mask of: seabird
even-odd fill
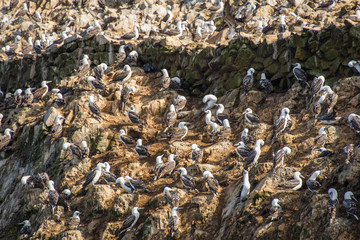
[[[307,81],[307,78],[306,73],[302,68],[301,70],[301,66],[300,63],[296,63],[294,64],[293,73],[296,79],[299,83],[300,84],[302,82],[309,86],[310,87]]]
[[[95,75],[95,77],[101,81],[102,81],[104,75],[106,70],[107,70],[108,66],[104,63],[102,63],[100,64],[95,67],[94,67],[93,71]]]
[[[241,22],[247,22],[251,20],[253,18],[254,12],[256,9],[256,5],[254,4],[250,4],[248,8],[245,11],[241,9],[238,10],[235,15],[235,20]]]
[[[9,133],[14,132],[14,131],[8,128],[6,129],[5,130],[3,135],[0,135],[0,151],[5,149],[4,148],[10,143],[11,138],[11,134]]]
[[[125,176],[125,180],[127,180],[132,188],[134,192],[136,191],[143,190],[147,190],[148,192],[149,188],[145,185],[144,181],[141,180],[136,178],[133,178],[129,176]]]
[[[20,229],[20,233],[23,235],[25,235],[30,236],[32,231],[31,224],[29,220],[26,220],[21,223],[18,224],[22,225],[24,226]]]
[[[326,98],[325,102],[326,106],[325,105],[326,113],[330,113],[333,109],[336,104],[338,99],[338,95],[328,86],[324,86],[319,90],[322,91],[326,91]]]
[[[143,126],[143,124],[140,118],[139,113],[138,115],[135,111],[135,107],[133,106],[131,106],[128,111],[128,115],[129,119],[133,125],[138,125]]]
[[[210,192],[210,194],[213,194],[218,195],[218,189],[219,185],[218,181],[214,177],[210,171],[204,171],[203,173],[203,177],[204,177],[207,183],[208,188]]]
[[[301,188],[302,186],[302,179],[300,178],[304,178],[301,174],[300,172],[295,172],[294,175],[293,179],[290,179],[286,181],[279,185],[279,187],[286,189],[292,190],[296,190],[295,191]]]
[[[187,170],[183,167],[182,167],[180,168],[179,168],[178,172],[180,172],[180,178],[182,185],[186,188],[192,190],[196,190],[194,191],[199,192],[196,188],[196,184],[191,176],[187,174]]]
[[[171,104],[173,104],[175,108],[176,112],[178,112],[182,110],[185,106],[187,101],[185,97],[181,95],[179,95],[175,98],[174,99],[174,95],[171,100]]]
[[[225,119],[229,119],[230,116],[228,114],[222,113],[224,112],[224,108],[223,104],[215,104],[218,108],[215,115],[216,116],[216,120],[221,124],[223,124],[223,120]]]
[[[336,216],[336,210],[338,203],[338,194],[336,190],[337,189],[331,188],[328,191],[329,196],[330,198],[327,204],[327,208],[329,216],[329,222],[330,226],[335,220]]]
[[[254,113],[253,112],[251,108],[247,108],[242,114],[243,114],[247,122],[249,122],[251,124],[256,124],[261,123],[261,121],[258,115]]]
[[[126,59],[127,62],[131,65],[136,65],[138,58],[138,53],[134,50],[130,52]]]
[[[44,97],[47,93],[48,92],[48,88],[47,84],[51,83],[53,81],[42,81],[41,84],[41,88],[37,89],[33,94],[34,99],[40,99],[44,98]]]
[[[87,74],[90,69],[90,67],[91,63],[89,58],[88,55],[84,55],[82,59],[81,60],[79,68],[77,71],[78,76],[83,76],[87,75]],[[36,43],[35,44],[36,46]]]
[[[325,157],[329,157],[335,154],[334,153],[334,152],[325,148],[326,147],[322,147],[315,150],[320,151],[320,154],[316,157],[319,158]]]
[[[211,111],[210,110],[206,110],[205,113],[205,123],[208,125],[210,125],[214,122],[211,121],[212,115]]]
[[[228,142],[228,139],[231,134],[231,129],[228,119],[224,119],[223,121],[223,125],[218,132],[217,131],[215,135],[218,137],[223,138],[225,138]]]
[[[117,234],[117,237],[119,237],[122,233],[128,231],[126,230],[132,229],[134,225],[135,225],[139,218],[140,214],[138,211],[139,210],[144,208],[134,207],[131,212],[132,214],[127,217],[123,223],[120,229],[119,230],[119,234]]]
[[[351,163],[349,162],[351,161],[355,158],[358,152],[358,147],[354,146],[354,144],[350,144],[349,146],[345,146],[344,148],[345,162],[347,164]]]
[[[215,13],[219,13],[223,11],[224,7],[224,2],[223,4],[222,0],[217,0],[217,4],[216,5],[212,5],[209,9],[208,7],[208,10],[213,11],[215,11]]]
[[[21,89],[17,89],[14,94],[14,97],[13,101],[16,107],[16,108],[20,106],[21,105],[23,100],[22,91]]]
[[[116,186],[122,185],[121,186],[122,188],[130,194],[132,194],[134,190],[134,187],[133,189],[129,182],[125,182],[125,181],[124,177],[120,177],[116,179]]]
[[[267,79],[265,73],[261,73],[261,78],[259,82],[261,87],[263,87],[266,94],[270,94],[273,90],[273,86],[271,82]]]
[[[91,113],[91,116],[93,116],[98,119],[102,120],[101,113],[99,106],[95,103],[95,100],[93,96],[89,96],[88,103],[89,108]]]
[[[60,195],[59,196],[58,200],[57,205],[60,206],[64,207],[64,211],[67,212],[69,209],[70,211],[71,199],[71,190],[67,189],[64,189]]]
[[[120,38],[124,39],[128,39],[137,40],[139,38],[139,34],[140,28],[139,24],[134,24],[133,28],[133,32],[130,32],[125,34]]]
[[[54,183],[51,179],[48,183],[49,192],[48,194],[49,204],[53,214],[54,214],[54,207],[58,206],[57,205],[58,199],[59,199],[59,195],[57,191],[56,191],[54,187]]]
[[[247,72],[247,74],[243,79],[243,84],[246,97],[247,96],[249,91],[250,91],[253,85],[253,75],[255,71],[254,68],[250,68]]]
[[[171,103],[169,111],[167,115],[165,123],[166,125],[166,127],[163,132],[165,132],[169,129],[168,128],[174,127],[173,126],[175,123],[177,118],[177,114],[175,108],[176,107],[172,104]]]
[[[315,77],[312,83],[311,82],[310,91],[311,96],[310,103],[311,103],[315,96],[319,93],[321,88],[322,88],[324,83],[325,83],[325,79],[324,76],[318,76],[320,77]]]
[[[281,214],[282,210],[282,209],[279,203],[281,203],[283,202],[276,198],[272,200],[272,207],[270,209],[270,220],[273,221],[281,220],[282,218]]]
[[[314,172],[306,182],[306,184],[308,188],[312,193],[312,194],[318,190],[321,186],[321,184],[315,179],[322,173],[320,172],[322,171],[318,170]]]
[[[100,24],[98,20],[94,20],[93,26],[89,26],[84,32],[80,34],[84,39],[88,39],[99,34],[100,33],[102,29]],[[84,2],[83,0],[82,2]]]
[[[235,143],[236,148],[236,152],[238,156],[239,156],[241,160],[248,157],[251,151],[249,148],[247,148],[245,144],[243,144],[245,143],[241,141],[236,144]]]
[[[94,170],[90,171],[86,176],[84,184],[82,185],[82,189],[85,190],[87,186],[91,184],[92,185],[94,186],[100,178],[102,174],[102,169],[105,168],[105,164],[103,163],[98,163]]]
[[[253,143],[253,141],[254,141],[252,136],[247,133],[249,132],[248,128],[244,128],[244,129],[241,134],[241,141],[246,145],[250,144],[248,143]]]
[[[130,98],[131,94],[135,93],[136,92],[136,88],[134,87],[124,87],[121,93],[120,102],[121,100],[121,109],[123,112],[127,103]]]
[[[54,102],[57,108],[60,108],[66,105],[66,103],[64,99],[62,94],[60,92],[56,93],[56,95],[57,97]]]
[[[165,187],[163,191],[164,196],[166,200],[170,205],[173,209],[173,207],[178,207],[179,205],[179,199],[180,201],[179,194],[177,192],[169,187]]]
[[[176,165],[176,163],[174,159],[175,156],[178,156],[174,154],[170,154],[168,157],[168,162],[164,163],[162,167],[160,169],[157,176],[156,175],[154,180],[156,180],[168,174],[169,175],[171,175]]]
[[[283,166],[283,162],[285,155],[291,154],[291,150],[290,148],[285,146],[277,151],[276,154],[273,154],[273,166],[274,172],[275,172],[277,168],[281,165],[282,168]]]
[[[44,173],[39,173],[35,175],[24,176],[21,178],[21,182],[23,185],[27,185],[33,188],[38,188],[43,189],[43,190],[47,188],[49,180],[49,177],[47,173],[43,172]]]
[[[261,153],[261,146],[265,145],[264,144],[264,141],[262,139],[258,139],[255,144],[254,148],[253,149],[249,154],[245,161],[246,163],[245,169],[249,169],[247,168],[252,165],[256,165]]]
[[[171,211],[171,215],[169,219],[170,235],[173,236],[173,235],[178,229],[180,224],[180,220],[177,214],[177,211],[182,208],[177,207],[173,207]]]
[[[249,175],[248,171],[244,169],[243,172],[243,184],[240,193],[240,201],[238,205],[242,205],[244,201],[245,201],[249,198],[250,192],[250,188],[251,186],[249,180]]]
[[[182,139],[186,136],[188,132],[188,129],[186,125],[187,124],[189,123],[185,122],[180,122],[177,129],[176,129],[171,133],[170,138],[170,142],[177,141],[182,141]]]
[[[0,113],[0,126],[1,128],[3,117],[4,117],[3,114]]]
[[[172,36],[181,37],[183,32],[183,23],[180,19],[179,21],[177,21],[176,25],[176,29],[168,29],[163,32],[166,34]]]
[[[82,158],[86,158],[89,157],[90,153],[90,150],[88,146],[86,141],[85,140],[81,142],[81,146]]]
[[[314,145],[312,146],[312,150],[319,148],[324,147],[324,146],[326,142],[327,137],[326,130],[329,128],[325,127],[321,127],[319,131],[319,134],[315,137],[314,141]]]
[[[164,165],[164,162],[163,164],[162,159],[163,155],[160,155],[156,157],[156,162],[154,166],[154,172],[155,176],[154,180],[156,180],[161,169]]]
[[[108,162],[104,162],[105,168],[104,166],[104,170],[102,174],[105,180],[108,184],[113,183],[115,183],[117,179],[116,175],[110,172],[110,168],[111,168],[110,164]]]
[[[336,116],[336,113],[334,111],[330,113],[325,113],[325,114],[319,117],[319,120],[324,124],[328,124],[326,125],[333,124],[334,124],[338,122],[343,118],[339,116]]]
[[[197,144],[192,144],[191,149],[191,154],[193,162],[194,163],[201,163],[203,156],[204,152],[199,148]]]
[[[219,126],[218,125],[217,123],[213,122],[211,122],[212,132],[211,130],[211,135],[215,136],[218,131]]]
[[[202,101],[205,105],[202,109],[202,111],[211,110],[215,105],[217,101],[217,97],[216,96],[212,94],[208,94],[203,97]]]
[[[171,11],[171,7],[172,6],[168,5],[166,7],[166,14],[162,20],[162,22],[168,23],[172,23],[171,22],[173,18],[173,13]]]
[[[170,79],[170,84],[169,88],[172,89],[177,90],[181,90],[181,79],[178,77],[174,77]]]
[[[25,90],[25,94],[22,101],[22,105],[25,106],[31,106],[31,105],[33,101],[34,97],[31,91],[32,91],[32,88],[28,88]]]
[[[356,215],[357,209],[356,203],[353,201],[357,201],[354,195],[351,191],[347,191],[344,195],[343,205],[346,211],[348,217],[349,215],[353,216],[356,220],[359,220],[358,216]]]
[[[348,66],[350,67],[354,67],[360,74],[360,66],[359,62],[355,60],[352,60],[348,62]]]
[[[325,8],[327,8],[329,10],[335,6],[337,1],[338,0],[328,0],[328,1],[321,3],[318,7],[318,9]]]
[[[162,70],[161,86],[160,92],[161,91],[165,90],[169,88],[171,83],[171,78],[169,76],[167,69],[162,69],[161,72]]]
[[[273,130],[272,143],[275,139],[275,138],[282,134],[285,130],[286,128],[290,126],[291,129],[292,123],[289,115],[290,111],[288,108],[284,108],[281,110],[281,114],[280,116],[275,122],[273,126]]]
[[[144,146],[142,144],[142,139],[137,139],[137,144],[136,142],[135,150],[139,157],[138,161],[139,160],[142,158],[150,157],[151,156],[148,151],[148,149]]]
[[[52,142],[61,136],[62,132],[62,121],[60,120],[64,120],[66,119],[62,116],[57,116],[55,119],[55,124],[53,125],[51,131],[50,129],[50,134],[52,138]]]
[[[279,21],[278,32],[281,33],[285,32],[287,30],[287,26],[285,20],[285,15],[284,17],[283,15],[279,17]]]
[[[127,136],[124,129],[121,129],[120,132],[119,137],[120,141],[124,143],[126,148],[129,145],[135,145],[135,139],[132,137],[128,135]]]
[[[6,93],[4,101],[5,108],[9,108],[13,107],[14,99],[14,98],[13,94],[9,92],[10,93]]]
[[[125,60],[126,56],[125,47],[126,49],[127,45],[121,45],[119,48],[119,50],[117,54],[116,55],[116,61],[118,65],[122,63]]]
[[[356,134],[360,134],[360,116],[356,114],[352,113],[348,116],[348,121],[350,128],[352,128],[355,132]]]
[[[73,214],[72,218],[71,216],[68,224],[70,230],[78,229],[77,228],[80,223],[80,216],[79,218],[80,213],[79,211],[75,211]]]
[[[326,92],[324,91],[320,93],[322,94],[321,95],[317,102],[313,104],[312,110],[314,114],[314,118],[317,118],[320,113],[321,113],[322,109],[322,105],[326,98]]]
[[[129,65],[125,65],[123,69],[124,70],[119,73],[116,73],[113,78],[111,82],[110,83],[118,82],[120,81],[124,81],[122,82],[129,80],[132,75],[132,71],[130,66]]]
[[[63,144],[63,150],[68,151],[72,154],[72,156],[79,160],[81,160],[87,157],[86,154],[86,152],[83,152],[81,147],[77,144],[73,143],[65,142]]]
[[[105,83],[101,80],[97,79],[92,76],[89,76],[87,79],[87,83],[93,87],[96,91],[100,89],[101,90],[105,92],[107,95],[109,92],[109,91]]]

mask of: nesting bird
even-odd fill
[[[306,182],[306,184],[308,188],[311,192],[313,194],[317,192],[321,186],[321,184],[315,179],[322,173],[320,172],[322,171],[318,170],[314,172]]]
[[[155,176],[154,180],[156,180],[161,169],[164,165],[164,162],[163,164],[162,159],[163,155],[160,155],[156,157],[156,162],[154,166],[154,172]]]
[[[172,236],[178,229],[180,224],[180,220],[178,214],[177,216],[177,211],[181,208],[177,207],[173,207],[171,211],[171,215],[169,219],[170,235]]]
[[[124,143],[126,148],[129,145],[135,145],[135,143],[136,143],[134,138],[128,135],[127,136],[124,129],[121,129],[119,135],[119,137],[120,141]]]
[[[242,205],[249,197],[250,193],[250,188],[251,186],[249,180],[249,175],[248,171],[244,169],[243,172],[243,184],[240,193],[240,201],[238,205]]]
[[[311,96],[310,103],[311,103],[314,98],[320,91],[320,90],[323,86],[325,82],[325,80],[324,76],[318,76],[320,77],[315,77],[312,83],[311,82],[310,91]]]
[[[168,174],[169,175],[171,175],[176,165],[174,158],[177,155],[173,154],[170,154],[168,157],[168,162],[164,163],[162,167],[160,169],[157,176],[156,175],[154,180],[156,180]]]
[[[95,75],[96,78],[101,81],[103,80],[103,77],[108,67],[107,64],[103,63],[100,64],[95,67],[94,67],[93,71]]]
[[[54,187],[54,183],[51,179],[48,183],[49,192],[48,194],[49,204],[52,212],[54,215],[54,209],[57,205],[59,197],[59,195],[57,191],[56,191]]]
[[[356,114],[352,113],[348,116],[348,121],[350,128],[352,128],[355,132],[356,134],[360,134],[360,116]]]
[[[55,119],[55,123],[52,127],[50,131],[50,134],[52,138],[52,142],[61,136],[62,132],[62,121],[60,120],[64,120],[66,119],[62,116],[57,116]]]
[[[44,97],[47,93],[49,88],[48,88],[47,84],[51,83],[53,81],[42,81],[41,84],[41,88],[40,88],[35,91],[34,90],[33,97],[35,99],[43,99]]]
[[[185,122],[180,122],[177,129],[176,129],[171,133],[170,138],[170,142],[177,141],[182,141],[182,139],[186,136],[188,132],[188,129],[186,125],[187,124],[189,123]]]
[[[138,125],[143,126],[143,123],[141,119],[140,120],[140,116],[139,114],[135,112],[135,107],[133,106],[131,106],[128,111],[128,115],[129,119],[133,125]]]
[[[315,138],[314,141],[314,145],[312,146],[312,150],[317,149],[323,147],[324,147],[324,146],[326,142],[327,137],[326,130],[329,128],[325,127],[321,127],[323,128],[320,128],[319,133]]]
[[[130,32],[125,34],[120,38],[124,39],[128,39],[137,40],[139,38],[139,34],[140,28],[139,24],[134,24],[133,28],[133,32]]]
[[[290,111],[288,108],[284,108],[281,110],[281,114],[280,116],[275,122],[273,126],[273,129],[272,142],[274,142],[275,138],[282,134],[288,126],[289,127],[291,128],[292,124],[291,120],[289,115]]]
[[[120,177],[116,179],[116,186],[122,185],[121,186],[122,188],[130,194],[132,194],[134,191],[134,189],[129,182],[125,182],[125,181],[124,177]]]
[[[281,216],[282,210],[282,209],[279,203],[283,203],[278,199],[276,198],[272,200],[272,207],[270,209],[270,221],[274,221],[281,220],[282,218],[282,214]]]
[[[108,162],[104,162],[104,168],[102,174],[105,180],[108,184],[112,183],[116,183],[117,178],[115,174],[113,174],[110,170],[111,167],[109,163]]]
[[[301,174],[301,173],[297,171],[297,172],[294,173],[294,175],[293,179],[290,179],[285,181],[279,185],[279,187],[288,190],[293,190],[295,191],[301,188],[302,186],[302,178],[304,178]]]
[[[100,178],[102,174],[102,169],[105,168],[105,164],[101,163],[98,163],[95,169],[91,171],[86,175],[84,184],[82,185],[82,189],[85,190],[87,186],[91,185],[90,184],[94,186],[98,181]]]
[[[224,113],[224,108],[223,104],[216,104],[216,105],[218,108],[215,115],[216,116],[216,120],[221,124],[223,124],[223,122],[225,119],[229,119],[230,116],[229,115]]]
[[[271,82],[267,79],[265,73],[261,73],[261,78],[259,82],[261,87],[263,87],[266,94],[270,94],[273,90],[273,86]]]
[[[243,144],[245,143],[241,141],[236,144],[235,143],[236,151],[237,155],[239,156],[241,160],[248,157],[251,151],[249,148],[247,148],[245,144]]]
[[[63,150],[68,151],[72,154],[72,156],[79,160],[81,160],[87,157],[88,156],[87,152],[84,152],[81,147],[77,144],[73,143],[65,142],[63,144]]]
[[[274,172],[275,172],[277,168],[281,165],[281,167],[283,167],[283,163],[285,155],[291,154],[291,149],[288,147],[284,147],[280,149],[275,153],[277,154],[273,154],[273,168]]]
[[[110,83],[118,82],[122,81],[124,82],[130,79],[132,75],[132,71],[130,66],[129,65],[125,65],[123,69],[124,70],[119,73],[116,73]]]
[[[241,134],[241,140],[245,145],[249,145],[248,144],[253,142],[254,141],[252,136],[247,133],[249,132],[248,128],[244,128],[244,129]]]
[[[224,138],[228,141],[229,136],[230,138],[231,133],[231,129],[228,119],[224,119],[223,121],[223,125],[218,132],[215,133],[216,136],[224,139]]]
[[[148,149],[144,146],[142,144],[142,139],[138,139],[137,142],[136,147],[135,145],[135,150],[139,157],[139,161],[142,158],[150,157],[151,156],[148,151]]]
[[[182,167],[178,170],[180,173],[180,178],[182,185],[186,188],[192,190],[196,190],[194,191],[199,192],[196,188],[196,185],[192,177],[193,176],[191,176],[187,174],[187,170],[183,167]]]
[[[70,210],[71,202],[71,190],[67,189],[64,189],[60,195],[59,194],[59,198],[57,204],[59,206],[60,206],[64,207],[64,211],[66,212]]]
[[[182,110],[185,106],[187,102],[186,98],[184,96],[180,95],[179,94],[176,98],[172,97],[171,102],[171,104],[173,104],[175,108],[176,112],[178,112]]]
[[[197,144],[192,144],[191,149],[191,155],[193,163],[201,163],[203,156],[204,152],[199,148]]]
[[[76,211],[74,212],[72,218],[71,216],[68,223],[69,229],[73,230],[76,229],[77,229],[77,228],[80,223],[80,212],[78,211]]]
[[[14,131],[8,128],[6,129],[5,130],[3,135],[0,135],[0,152],[2,149],[3,151],[5,147],[10,143],[11,139],[11,132],[15,132]]]
[[[30,186],[32,188],[46,189],[48,187],[49,177],[47,173],[45,172],[41,173],[37,173],[36,175],[32,175],[24,176],[21,178],[21,183],[24,185]]]
[[[215,178],[210,171],[204,171],[203,173],[203,177],[205,178],[210,194],[213,194],[218,195],[218,191],[219,185],[217,178],[216,180]]]
[[[129,183],[134,192],[141,190],[149,190],[149,189],[142,180],[135,178],[133,178],[129,176],[125,176],[125,181],[126,179]]]
[[[169,187],[165,187],[163,191],[164,196],[166,200],[170,205],[173,209],[173,207],[178,207],[179,205],[179,194],[174,190]]]
[[[59,93],[56,93],[57,98],[55,99],[54,103],[58,109],[59,108],[60,108],[66,105],[65,99],[64,99],[62,94],[58,92]]]
[[[165,123],[166,126],[163,132],[165,132],[175,124],[177,118],[177,114],[175,108],[176,107],[172,104],[171,103],[169,111],[166,118]]]
[[[326,113],[328,113],[332,112],[336,104],[338,99],[338,95],[328,86],[322,86],[320,90],[320,94],[322,94],[326,93],[325,105]]]
[[[131,94],[134,94],[136,92],[136,88],[134,87],[124,87],[121,93],[120,102],[121,100],[121,111],[124,111],[126,105],[130,98]]]
[[[101,90],[107,94],[108,94],[109,91],[107,86],[106,85],[101,79],[97,79],[91,76],[90,75],[87,79],[87,83],[90,85],[97,91],[97,90]]]

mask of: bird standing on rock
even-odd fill
[[[210,171],[204,171],[203,174],[203,176],[206,180],[210,194],[213,194],[218,195],[218,190],[219,184],[217,180],[212,174]]]
[[[307,83],[307,78],[305,70],[302,69],[300,63],[296,63],[294,64],[293,73],[296,79],[299,83],[300,85],[300,83],[304,83],[308,86],[310,87],[308,81]]]
[[[338,203],[338,194],[336,190],[337,189],[331,188],[328,191],[329,196],[330,198],[327,204],[327,208],[329,216],[329,221],[330,225],[335,221],[336,215],[336,210]]]
[[[242,114],[244,115],[245,119],[248,123],[253,124],[251,125],[261,123],[261,121],[259,117],[255,112],[254,114],[251,108],[247,108]]]
[[[103,119],[101,115],[101,112],[99,107],[95,102],[95,100],[93,96],[89,96],[88,104],[90,111],[93,117],[95,115],[96,118],[101,120]]]
[[[272,200],[272,207],[270,209],[270,220],[273,221],[281,220],[282,218],[281,214],[282,210],[282,209],[279,203],[283,203],[278,199],[276,198]]]
[[[357,201],[354,195],[351,191],[347,191],[344,195],[343,205],[346,211],[348,217],[349,215],[353,216],[356,220],[359,220],[358,216],[356,215],[357,209],[356,203],[353,201]]]
[[[318,170],[314,172],[306,182],[306,184],[308,188],[311,192],[313,194],[315,193],[320,189],[321,185],[316,179],[321,173],[323,171]]]
[[[256,165],[259,158],[261,154],[261,146],[265,145],[264,144],[264,141],[262,139],[258,139],[255,144],[255,145],[253,149],[249,154],[245,161],[246,162],[245,169],[247,170],[249,166],[254,165]]]
[[[208,94],[203,97],[202,101],[205,105],[202,109],[202,111],[211,110],[215,105],[217,101],[217,97],[216,96],[212,94]]]
[[[119,228],[119,233],[117,235],[118,238],[122,233],[128,231],[126,230],[132,229],[134,225],[135,225],[139,218],[140,214],[138,211],[139,210],[144,208],[134,207],[131,212],[132,214],[127,217],[123,223],[120,229]]]
[[[139,113],[138,115],[135,111],[135,107],[133,106],[131,106],[128,111],[128,115],[129,119],[133,125],[138,125],[143,126],[143,124],[140,118]]]
[[[168,157],[168,162],[164,163],[163,165],[160,169],[157,177],[156,175],[154,180],[156,180],[166,175],[171,175],[174,169],[175,169],[176,163],[174,159],[175,156],[178,156],[174,154],[170,154]]]
[[[248,92],[250,91],[253,86],[253,75],[255,71],[253,68],[251,68],[247,71],[247,75],[243,78],[243,84],[246,97],[247,95],[248,97]]]
[[[122,81],[124,82],[130,79],[132,75],[132,71],[130,66],[129,65],[125,65],[123,69],[124,70],[119,73],[116,73],[110,83],[113,83]]]
[[[136,147],[135,145],[135,150],[139,157],[139,161],[142,158],[146,157],[150,157],[151,156],[148,151],[148,149],[144,146],[142,144],[142,139],[138,139],[137,142]]]

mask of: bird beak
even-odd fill
[[[144,209],[144,207],[140,207],[137,209],[141,210],[139,209]]]
[[[183,209],[183,207],[178,207],[178,210]]]
[[[357,198],[356,200],[355,196],[352,196],[352,199],[357,202]]]
[[[300,174],[300,177],[304,179],[306,178],[304,176]]]
[[[278,203],[283,203],[283,201],[278,201]]]
[[[29,90],[33,91],[37,89],[36,88],[32,88]]]
[[[10,129],[10,132],[15,132],[15,131]]]
[[[175,155],[174,153],[174,157],[179,157],[179,155]]]
[[[236,143],[234,146],[237,147],[235,146],[239,146],[239,143]]]
[[[52,81],[46,81],[47,84],[52,83]]]
[[[187,122],[184,122],[185,125],[189,125],[191,123]]]

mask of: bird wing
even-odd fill
[[[36,99],[41,98],[43,95],[48,89],[47,87],[43,87],[38,89],[33,93],[34,99]]]
[[[92,171],[88,173],[85,177],[85,181],[82,187],[85,188],[91,183],[95,176],[95,170],[92,170]]]
[[[125,34],[120,38],[125,39],[131,39],[135,37],[136,36],[134,32],[130,32]]]
[[[203,158],[203,154],[204,154],[202,150],[198,149],[200,150],[196,150],[192,152],[192,160],[195,162],[201,162],[202,158]]]
[[[274,155],[273,160],[274,168],[275,168],[280,164],[282,159],[283,159],[285,155],[285,151],[282,149],[280,149],[280,150],[276,152],[275,157]]]
[[[130,228],[136,219],[134,215],[129,215],[125,220],[122,225],[121,229],[119,230],[120,232],[129,228]]]
[[[176,112],[169,112],[167,115],[166,121],[166,125],[169,127],[174,125],[176,121],[177,117],[177,116]]]
[[[56,206],[58,201],[59,195],[57,191],[55,190],[50,190],[48,195],[49,199],[49,204],[52,206]]]
[[[128,116],[130,120],[133,124],[142,124],[141,119],[140,121],[140,116],[136,113],[132,111],[129,111],[128,114]]]
[[[315,191],[319,189],[321,186],[321,185],[318,181],[314,180],[307,180],[306,183],[308,187],[311,191]]]
[[[251,122],[256,123],[260,123],[261,121],[258,115],[254,113],[249,113],[248,112],[247,117]]]
[[[356,131],[360,131],[360,117],[358,116],[354,116],[354,117],[351,122],[351,124]]]
[[[64,211],[67,212],[69,208],[70,203],[68,197],[65,193],[61,193],[59,196],[57,204],[58,206],[62,206],[64,207]]]
[[[71,153],[79,159],[82,159],[82,154],[83,156],[81,148],[79,145],[72,143],[70,146]]]
[[[173,207],[177,207],[179,204],[179,196],[177,192],[172,190],[165,192],[165,197],[169,204]]]
[[[146,185],[145,184],[142,180],[134,178],[133,177],[130,181],[134,188],[137,189],[147,189]]]
[[[247,158],[249,155],[251,151],[249,148],[243,147],[239,147],[237,148],[236,149],[237,153],[243,158]]]
[[[6,146],[9,144],[11,137],[7,135],[0,135],[0,150],[1,150]]]
[[[150,155],[147,148],[144,146],[136,146],[135,149],[137,153],[141,156],[150,156]]]
[[[181,138],[185,135],[186,131],[186,129],[184,128],[179,128],[175,130],[171,133],[171,137],[170,141],[174,141],[181,140]]]
[[[294,68],[293,74],[294,72],[295,77],[298,81],[302,81],[307,82],[307,78],[306,73],[303,69],[298,68]]]
[[[314,140],[314,144],[313,149],[322,147],[324,145],[327,138],[327,135],[326,134],[322,134],[317,136],[316,137]]]
[[[219,131],[214,135],[225,138],[230,136],[231,134],[231,128],[229,127],[221,127],[220,131]]]
[[[196,187],[195,183],[193,179],[190,175],[183,175],[180,177],[181,181],[185,187],[193,189],[197,188]]]
[[[289,188],[291,189],[297,186],[298,184],[299,186],[300,181],[295,179],[292,179],[288,180],[278,186],[285,188]]]
[[[249,154],[245,161],[246,162],[246,166],[250,165],[252,163],[256,156],[256,151],[254,150],[252,150]]]
[[[104,71],[102,67],[103,66],[97,65],[99,66],[94,67],[93,71],[96,77],[96,78],[101,80],[104,75]]]
[[[104,179],[109,183],[115,183],[117,178],[115,174],[114,174],[109,171],[104,171],[103,174]]]
[[[121,81],[127,77],[129,73],[129,71],[123,71],[119,73],[116,73],[111,82],[111,83]]]
[[[101,115],[100,108],[94,103],[89,103],[89,107],[91,112],[96,115],[100,117],[101,117]]]
[[[208,179],[207,177],[207,182],[210,190],[215,191],[213,192],[217,192],[218,191],[218,187],[219,183],[218,183],[217,179],[216,179],[213,177],[209,177]]]
[[[323,85],[324,82],[318,78],[316,76],[311,85],[311,92],[313,96],[317,94],[320,90]]]
[[[159,178],[160,178],[165,175],[167,174],[171,174],[175,167],[175,163],[173,162],[166,162],[160,170],[159,173]]]
[[[273,128],[273,134],[275,137],[281,133],[285,128],[286,121],[285,117],[281,117],[274,123]]]

